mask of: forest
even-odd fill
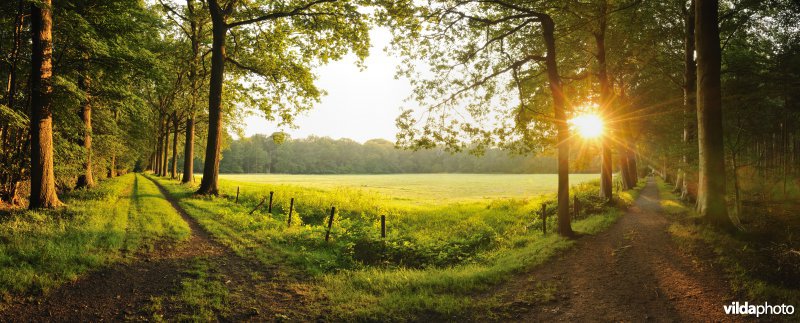
[[[503,173],[553,174],[556,170],[556,160],[551,156],[539,156],[529,157],[514,155],[499,149],[489,149],[478,156],[464,152],[450,153],[440,148],[414,151],[397,149],[393,143],[383,139],[373,139],[362,144],[348,139],[333,139],[325,137],[311,137],[299,139],[291,139],[284,136],[278,144],[272,139],[278,133],[268,136],[258,135],[233,141],[223,153],[224,158],[220,162],[220,173],[278,173],[301,174],[383,174],[406,173]],[[572,172],[587,173],[596,173],[599,169],[597,161],[588,161],[583,168]],[[202,165],[198,165],[195,170],[202,173]]]
[[[636,321],[643,320],[729,321],[722,306],[732,301],[800,305],[800,76],[800,2],[792,0],[459,0],[7,0],[0,3],[0,285],[0,321],[162,320],[175,321],[285,320],[382,321]],[[397,137],[358,142],[326,137],[291,138],[283,130],[304,126],[300,117],[312,113],[328,92],[318,85],[320,67],[348,58],[361,67],[377,52],[401,59],[395,77],[410,81],[407,103],[394,112]],[[397,194],[368,189],[385,184],[341,181],[335,188],[220,178],[220,173],[347,174],[468,173],[552,174],[547,193],[523,196],[511,189],[531,182],[469,181],[437,174],[423,181],[399,179]],[[278,127],[248,138],[234,139],[254,112]],[[369,33],[380,28],[392,34],[389,47],[374,48]],[[435,189],[442,183],[472,191],[462,196]],[[593,182],[570,182],[570,174],[598,174]],[[766,320],[795,319],[784,308],[778,313]],[[632,303],[644,289],[650,299]]]

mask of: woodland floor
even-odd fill
[[[171,320],[184,318],[174,316],[178,313],[191,315],[192,309],[187,309],[175,295],[181,288],[181,280],[192,277],[191,268],[204,261],[210,265],[211,276],[225,284],[229,294],[226,298],[229,310],[216,314],[218,320],[233,321],[249,320],[266,321],[286,319],[306,321],[316,319],[307,313],[297,312],[296,308],[305,308],[312,300],[311,292],[295,289],[281,277],[276,268],[265,268],[261,264],[241,258],[228,248],[212,239],[177,203],[155,180],[160,190],[191,228],[191,238],[177,246],[157,245],[154,251],[130,255],[132,259],[92,273],[72,283],[66,284],[42,297],[20,301],[0,314],[0,321],[29,322],[54,321],[70,321]],[[159,305],[155,306],[154,299],[159,299]]]
[[[555,321],[644,321],[649,320],[661,322],[678,321],[727,322],[742,319],[724,314],[723,306],[734,300],[721,269],[714,266],[712,250],[701,250],[688,255],[678,247],[667,230],[671,221],[660,211],[659,194],[656,184],[651,178],[633,206],[608,230],[595,236],[581,238],[572,250],[495,290],[505,305],[495,311],[495,319],[550,322]],[[526,294],[528,299],[541,299],[544,294],[549,301],[526,302]]]
[[[722,306],[731,302],[733,298],[720,268],[713,267],[711,250],[688,254],[680,250],[667,231],[670,221],[660,211],[657,185],[650,180],[633,206],[608,230],[600,234],[580,238],[574,248],[553,260],[494,289],[491,293],[500,299],[503,305],[493,309],[490,318],[477,315],[476,320],[551,321],[730,321],[738,319],[724,314]],[[321,308],[312,292],[298,287],[279,274],[279,268],[266,268],[261,264],[241,258],[232,251],[214,240],[159,186],[162,193],[190,226],[192,234],[188,242],[171,247],[164,244],[153,251],[128,256],[129,260],[89,274],[75,282],[67,284],[41,297],[35,297],[13,304],[0,314],[0,321],[105,321],[165,319],[173,321],[183,308],[175,296],[191,267],[198,262],[208,262],[213,273],[229,290],[227,311],[217,314],[217,319],[227,321],[272,321],[276,320],[309,321],[324,319],[324,312],[304,313],[297,309]],[[165,300],[156,310],[153,305],[156,298]]]

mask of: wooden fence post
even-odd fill
[[[385,238],[386,236],[386,217],[385,215],[381,215],[381,238]]]
[[[546,216],[547,218],[546,209],[546,204],[543,203],[542,206],[541,214],[542,222],[542,227],[543,235],[546,234]]]
[[[327,242],[329,241],[330,233],[332,226],[332,224],[334,219],[335,209],[337,209],[333,206],[332,205],[330,216],[326,233],[325,240]]]
[[[237,188],[235,203],[238,204],[239,196],[240,189],[238,185]]]
[[[274,192],[272,191],[270,191],[269,198],[268,213],[272,214],[273,198]]]
[[[293,211],[294,198],[291,198],[290,201],[290,207],[288,215],[288,219],[287,226],[291,226],[292,213]]]

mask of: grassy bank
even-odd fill
[[[759,302],[768,301],[772,304],[800,304],[800,289],[798,289],[796,272],[791,272],[798,265],[775,263],[781,261],[783,251],[775,252],[772,247],[787,244],[777,235],[764,235],[746,226],[745,231],[734,234],[722,232],[704,224],[691,207],[684,205],[672,191],[672,186],[659,179],[661,202],[664,211],[676,220],[669,228],[670,232],[683,248],[689,251],[705,248],[712,250],[729,279],[731,288],[734,293],[746,297],[743,301]],[[759,214],[763,217],[768,215]],[[783,228],[772,228],[778,230]]]
[[[46,291],[64,282],[76,279],[82,273],[123,259],[125,254],[152,247],[159,240],[175,241],[187,238],[189,234],[188,226],[163,197],[154,184],[140,175],[129,174],[105,181],[96,188],[72,192],[61,197],[67,206],[52,210],[31,211],[25,210],[12,210],[0,215],[0,292],[6,299],[13,293],[37,292]]]
[[[547,227],[552,230],[556,227],[554,195],[549,194],[523,199],[498,199],[486,202],[466,200],[439,205],[402,205],[376,192],[344,187],[329,189],[241,182],[221,180],[221,192],[231,192],[221,197],[197,197],[192,195],[194,187],[163,179],[158,179],[179,201],[180,205],[217,239],[241,255],[272,265],[284,265],[285,271],[310,280],[331,303],[331,315],[337,319],[421,319],[425,317],[450,318],[480,305],[473,299],[475,295],[525,269],[543,262],[551,256],[569,247],[573,242],[549,232],[546,236],[541,233],[542,220],[538,213],[544,203],[548,211]],[[612,224],[620,214],[619,210],[605,206],[597,197],[597,183],[583,183],[573,189],[590,215],[573,222],[577,231],[590,234],[600,231]],[[329,243],[324,240],[331,205],[337,207]],[[275,193],[272,214],[261,203],[271,191]],[[380,238],[380,214],[387,215],[387,238]],[[636,191],[620,193],[622,204],[635,200]],[[295,200],[291,227],[287,225],[289,201],[293,196]],[[234,194],[239,187],[238,203]]]

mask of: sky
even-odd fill
[[[362,70],[355,64],[355,57],[351,56],[339,61],[332,62],[315,70],[317,78],[316,85],[328,92],[314,108],[296,119],[296,129],[279,129],[275,123],[269,123],[263,116],[250,116],[245,119],[245,136],[251,136],[258,133],[267,134],[280,130],[287,132],[294,138],[303,138],[311,135],[331,137],[335,139],[349,138],[362,143],[370,139],[381,138],[394,142],[397,131],[395,121],[405,100],[411,93],[412,87],[407,79],[394,79],[396,67],[401,62],[400,58],[390,57],[383,49],[390,44],[391,36],[388,30],[380,28],[370,30],[371,44],[370,56],[365,61],[366,69]]]

